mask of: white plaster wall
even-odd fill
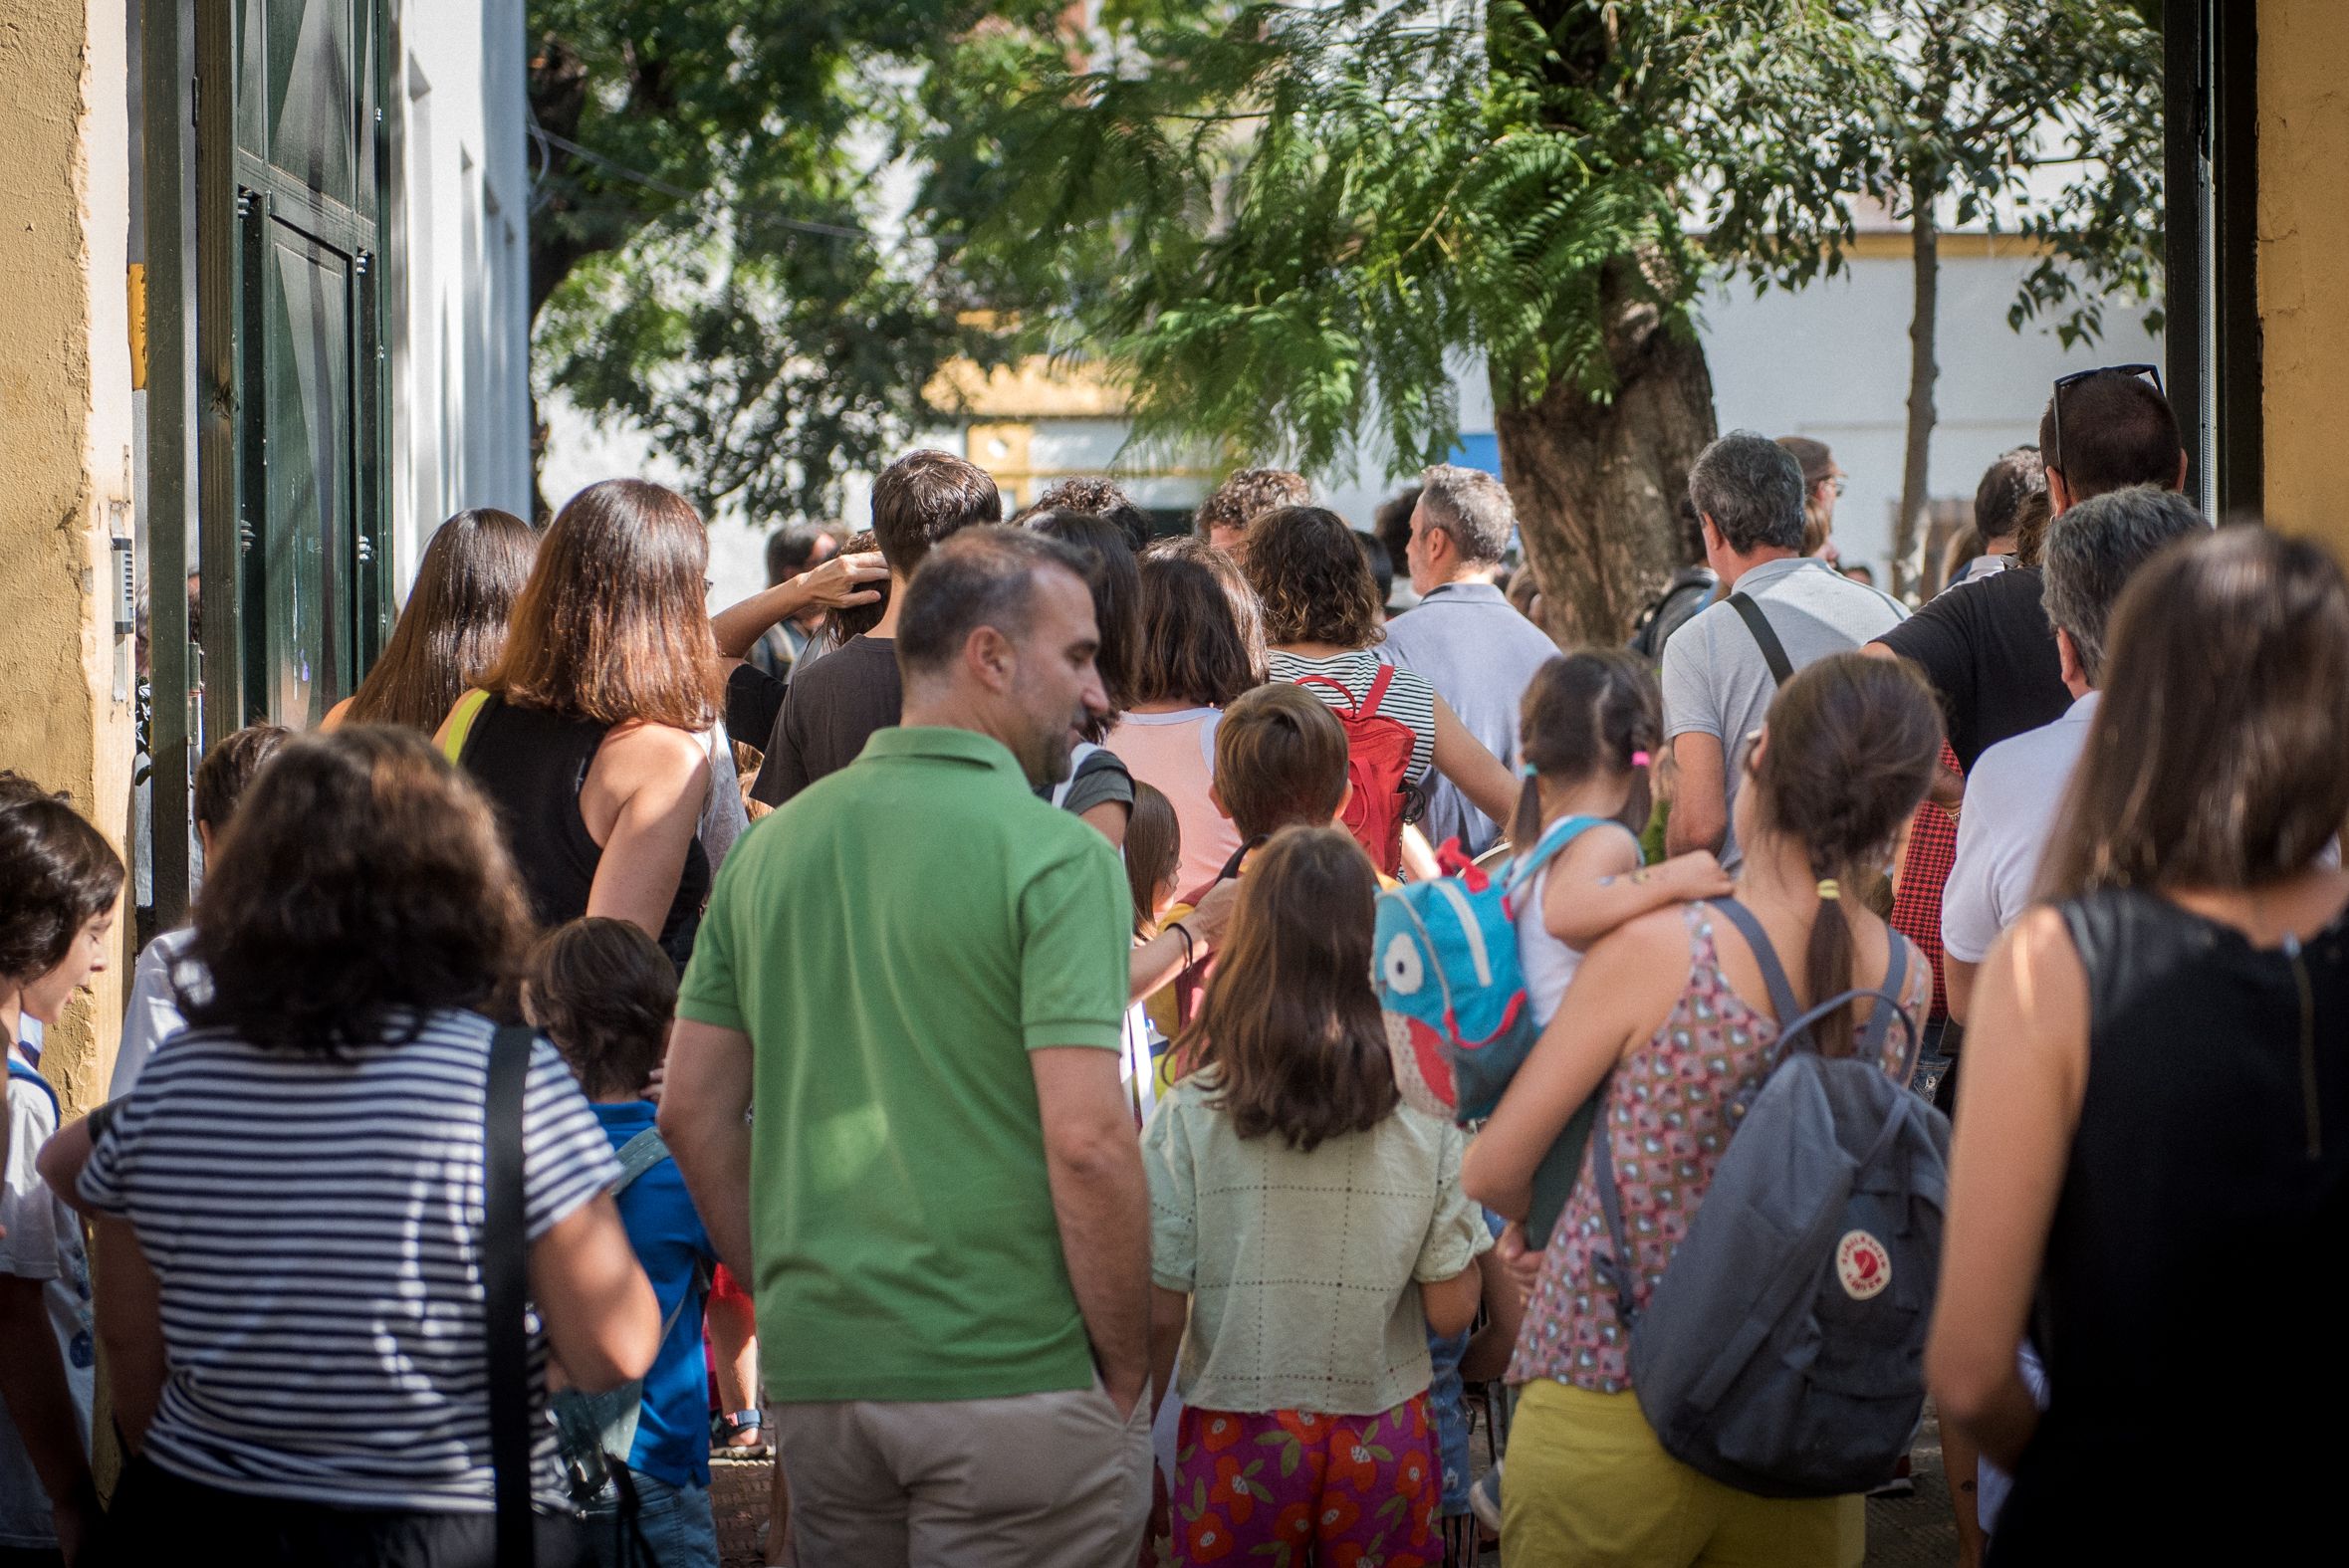
[[[1901,486],[1909,371],[1912,269],[1906,258],[1866,258],[1851,263],[1847,277],[1817,282],[1797,295],[1776,291],[1758,297],[1745,285],[1710,290],[1701,305],[1702,328],[1721,429],[1752,428],[1771,436],[1802,434],[1828,443],[1850,480],[1834,520],[1837,546],[1846,561],[1868,560],[1886,583],[1892,524]],[[1936,427],[1930,451],[1929,486],[1933,498],[1971,500],[1983,471],[2002,450],[2036,441],[2038,420],[2056,375],[2108,363],[2161,360],[2162,341],[2143,331],[2143,308],[2108,306],[2104,338],[2065,350],[2052,331],[2028,322],[2018,335],[2005,322],[2017,285],[2035,261],[2019,256],[1945,257],[1941,267]]]
[[[404,274],[393,279],[392,321],[393,516],[395,578],[403,595],[424,542],[450,513],[490,505],[529,516],[531,488],[528,358],[528,155],[524,18],[522,0],[393,0],[390,35],[391,83],[385,102],[394,149],[390,220],[404,230]]]

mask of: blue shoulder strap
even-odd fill
[[[1585,831],[1608,824],[1610,818],[1578,814],[1560,818],[1545,830],[1530,849],[1511,862],[1506,877],[1506,889],[1512,891],[1536,874],[1547,862]]]
[[[62,1104],[54,1087],[39,1072],[12,1057],[8,1061],[8,1076],[13,1081],[22,1081],[35,1086],[48,1098],[54,1118],[62,1124]]]

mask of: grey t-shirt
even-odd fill
[[[1667,741],[1692,732],[1720,738],[1727,762],[1725,809],[1733,815],[1740,779],[1735,763],[1739,742],[1762,725],[1777,687],[1757,641],[1725,591],[1721,599],[1692,618],[1666,645],[1661,680]],[[1853,649],[1884,634],[1906,617],[1899,603],[1879,590],[1846,578],[1815,558],[1784,558],[1753,566],[1734,584],[1761,607],[1795,670],[1835,652]],[[1743,860],[1733,824],[1727,829],[1720,857],[1725,869],[1735,870]]]

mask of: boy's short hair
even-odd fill
[[[1348,745],[1342,724],[1317,697],[1295,685],[1276,682],[1245,693],[1226,710],[1217,729],[1215,779],[1216,791],[1244,839],[1254,840],[1290,825],[1327,826],[1344,804],[1348,783]]]
[[[533,947],[526,966],[527,1001],[534,1022],[557,1046],[590,1098],[616,1098],[641,1092],[662,1059],[678,988],[676,968],[659,947],[631,921],[587,916],[554,929]]]
[[[990,476],[964,459],[941,451],[925,449],[907,455],[885,469],[875,480],[872,492],[872,523],[880,552],[891,570],[908,577],[934,547],[966,527],[1000,522],[1003,515],[999,490]]]
[[[210,826],[216,836],[226,830],[237,806],[262,765],[294,736],[287,727],[264,723],[248,726],[221,739],[203,756],[192,783],[195,820]]]

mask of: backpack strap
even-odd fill
[[[1356,711],[1357,720],[1369,720],[1377,715],[1394,677],[1396,666],[1381,661],[1377,666],[1372,682]]]
[[[641,1176],[662,1162],[671,1158],[670,1152],[657,1128],[647,1128],[632,1137],[615,1152],[621,1168],[621,1177],[609,1191],[615,1199],[624,1192]]]
[[[1292,684],[1302,687],[1318,686],[1327,688],[1337,693],[1342,700],[1341,717],[1358,720],[1366,715],[1354,695],[1342,682],[1330,676],[1314,673],[1297,677]],[[1381,677],[1374,677],[1373,690],[1382,695],[1384,680],[1393,667],[1381,665]]]
[[[1587,830],[1607,824],[1614,819],[1580,814],[1560,818],[1545,829],[1534,845],[1509,863],[1504,882],[1511,893],[1533,877],[1551,859]]]
[[[484,1110],[484,1223],[479,1238],[479,1263],[482,1276],[495,1510],[494,1539],[496,1568],[527,1568],[534,1559],[535,1522],[532,1499],[532,1441],[526,1301],[527,1240],[524,1168],[524,1104],[534,1030],[520,1024],[500,1026],[490,1044]]]
[[[1782,686],[1793,675],[1793,667],[1780,641],[1759,604],[1742,590],[1730,594],[1729,601],[1744,621],[1761,650],[1776,684]]]
[[[1752,911],[1733,897],[1707,901],[1708,906],[1728,919],[1745,938],[1762,975],[1773,1012],[1780,1023],[1782,1038],[1802,1010],[1782,963],[1765,931]]]
[[[1909,941],[1903,934],[1887,929],[1890,939],[1887,971],[1879,989],[1884,996],[1897,1000],[1903,996],[1910,960]],[[1880,1052],[1894,1012],[1900,1010],[1899,1007],[1887,1008],[1880,1001],[1855,1041],[1855,1055],[1862,1060],[1875,1059]],[[1916,1030],[1909,1030],[1911,1045],[1916,1041]]]
[[[61,1102],[56,1090],[38,1071],[11,1056],[7,1062],[7,1076],[11,1081],[27,1083],[46,1096],[51,1107],[53,1122],[62,1125],[63,1119]]]
[[[460,763],[473,726],[489,700],[490,692],[478,688],[466,691],[451,711],[447,735],[442,744],[442,753],[452,765]]]

